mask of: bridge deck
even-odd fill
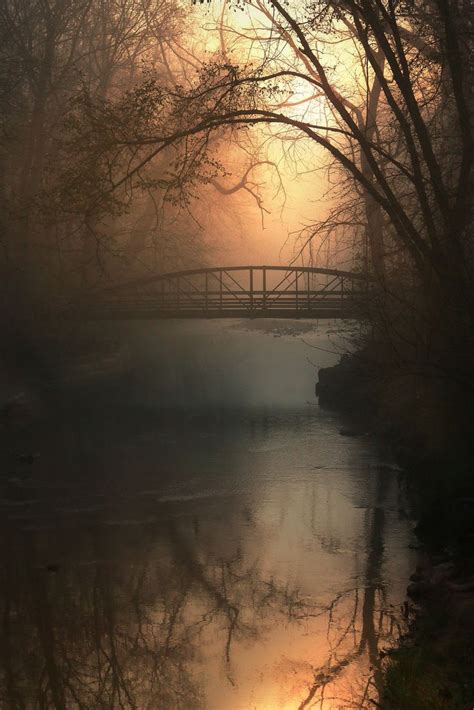
[[[367,301],[367,281],[362,275],[341,271],[303,267],[265,267],[238,267],[203,269],[161,275],[156,277],[133,281],[106,290],[82,302],[78,312],[79,316],[95,319],[191,319],[230,318],[311,318],[320,319],[360,317],[363,304]]]
[[[339,308],[315,308],[310,310],[306,309],[284,309],[260,310],[251,312],[237,309],[218,310],[178,309],[166,311],[150,307],[146,309],[126,308],[103,310],[91,310],[84,314],[88,320],[149,320],[194,319],[260,319],[264,318],[287,319],[357,319],[361,317],[357,309]]]

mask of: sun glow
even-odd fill
[[[304,261],[318,259],[318,265],[348,267],[344,260],[346,251],[333,237],[324,242],[320,238],[308,240],[306,230],[316,223],[323,222],[332,208],[332,196],[327,196],[329,185],[328,171],[330,157],[325,149],[301,130],[300,123],[339,144],[345,139],[332,130],[338,126],[324,93],[319,89],[317,72],[300,50],[299,44],[284,27],[276,23],[270,4],[256,0],[243,0],[238,7],[234,3],[216,2],[195,8],[197,55],[203,63],[224,62],[239,67],[240,72],[270,78],[258,84],[259,91],[254,105],[281,117],[281,122],[253,125],[252,130],[235,133],[231,141],[225,142],[219,152],[219,159],[227,173],[220,182],[224,190],[232,189],[252,163],[259,165],[248,174],[248,182],[243,189],[216,196],[225,211],[232,211],[232,203],[238,213],[232,218],[231,235],[240,231],[241,238],[227,237],[216,244],[218,250],[225,248],[225,260],[268,262],[292,261],[296,249],[304,248]],[[360,99],[360,62],[352,42],[344,39],[330,45],[319,41],[323,36],[315,29],[314,48],[328,69],[328,76],[338,92],[351,97],[355,106]],[[198,221],[206,221],[208,215],[198,215]]]
[[[280,702],[275,698],[260,701],[253,706],[251,710],[299,710],[302,706],[302,697],[295,697],[294,701]],[[337,706],[332,700],[319,699],[316,697],[314,701],[310,701],[310,704],[304,707],[312,708],[314,710],[336,710]]]

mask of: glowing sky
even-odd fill
[[[247,141],[259,151],[259,159],[266,159],[275,165],[259,165],[251,175],[252,187],[260,196],[264,210],[260,210],[251,194],[241,191],[231,196],[221,196],[211,187],[209,193],[214,215],[205,214],[201,208],[199,218],[217,250],[212,259],[217,263],[287,263],[295,257],[303,241],[297,239],[297,233],[303,228],[326,216],[331,206],[331,196],[327,194],[331,186],[327,171],[328,159],[324,149],[307,139],[295,140],[296,133],[287,133],[282,139],[274,137],[283,129],[257,126],[253,128]],[[268,64],[270,69],[301,66],[301,58],[295,58],[294,48],[277,36],[268,16],[268,4],[247,1],[241,9],[217,0],[213,3],[197,6],[193,11],[200,30],[195,40],[202,56],[209,61],[222,57],[221,51],[232,63],[259,65],[265,56],[275,57]],[[277,109],[292,117],[323,125],[332,122],[323,98],[316,96],[314,87],[301,79],[295,79],[282,96],[276,100]],[[330,48],[327,60],[340,86],[354,86],[354,60],[351,43],[345,42]],[[243,150],[231,145],[218,155],[230,174],[221,181],[226,188],[238,182],[250,160]],[[319,255],[319,265],[326,265],[327,254],[324,248]],[[278,101],[286,104],[278,107]]]

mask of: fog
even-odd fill
[[[195,0],[1,0],[0,5],[0,519],[0,609],[0,707],[135,710],[318,710],[428,707],[473,707],[470,660],[472,628],[473,453],[474,194],[473,11],[469,0]],[[467,615],[455,599],[468,591]],[[405,594],[422,605],[422,621]]]
[[[315,386],[319,367],[326,367],[337,362],[347,337],[339,322],[335,321],[319,325],[313,321],[283,321],[273,320],[245,321],[220,320],[212,321],[132,322],[107,326],[107,337],[119,347],[114,364],[117,380],[136,404],[159,410],[184,410],[189,413],[222,412],[249,408],[274,410],[283,409],[303,410],[316,407]],[[89,373],[83,370],[70,373],[70,379],[85,377],[85,383],[92,383],[101,373],[99,362],[98,368],[91,364]]]

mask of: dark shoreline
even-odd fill
[[[338,365],[320,370],[317,390],[320,406],[338,412],[345,424],[340,434],[357,436],[367,434],[387,446],[403,472],[420,551],[420,564],[412,575],[407,591],[408,600],[405,609],[409,629],[396,649],[388,654],[384,662],[384,682],[378,707],[389,710],[472,710],[474,702],[474,484],[471,472],[474,462],[474,453],[468,431],[470,420],[461,421],[464,412],[438,410],[435,417],[443,422],[451,415],[451,431],[457,431],[451,442],[435,440],[440,424],[432,417],[419,421],[420,399],[416,391],[400,393],[406,411],[400,412],[399,401],[392,408],[383,392],[393,374],[386,369],[375,369],[366,351],[344,356]]]

